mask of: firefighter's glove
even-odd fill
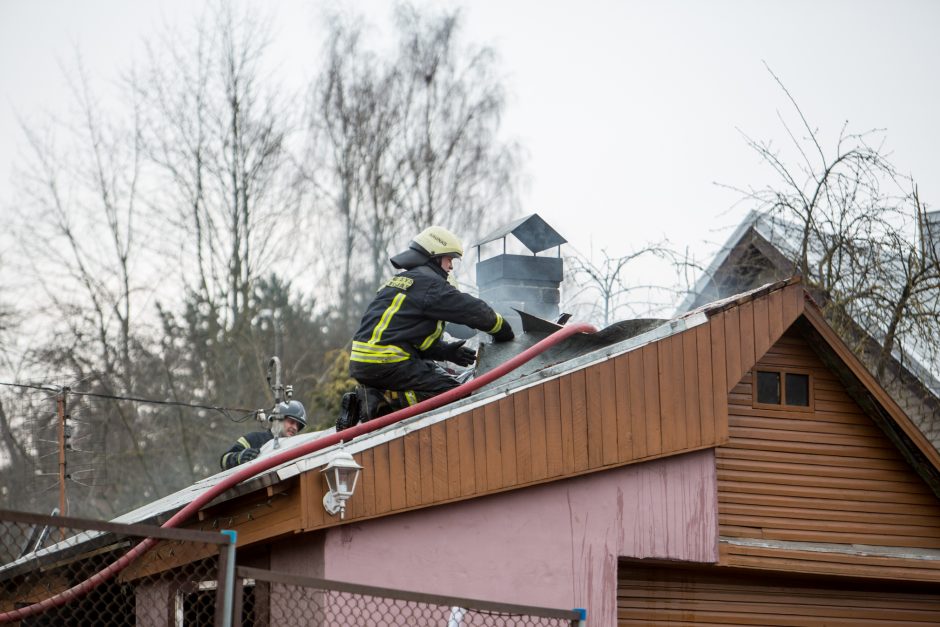
[[[471,366],[476,360],[476,352],[468,347],[464,346],[465,340],[449,344],[441,349],[442,358],[459,366]]]
[[[238,453],[237,458],[238,464],[241,464],[252,461],[258,457],[260,452],[258,448],[247,448]]]
[[[512,341],[515,336],[512,328],[508,321],[504,319],[501,328],[497,332],[492,334],[493,338],[495,342],[505,342]]]

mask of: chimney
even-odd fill
[[[480,297],[506,318],[517,332],[521,332],[521,320],[515,309],[552,321],[558,319],[560,296],[559,286],[563,278],[563,261],[560,255],[560,246],[567,241],[562,237],[537,214],[532,214],[497,229],[483,238],[476,244],[479,261],[476,266],[476,279]],[[498,241],[502,243],[500,253],[484,259],[482,246]],[[524,254],[511,254],[507,246],[507,239],[511,234],[522,246],[508,242]],[[554,256],[537,256],[553,247],[557,248]],[[487,248],[500,248],[498,243]]]

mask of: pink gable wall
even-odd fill
[[[369,585],[521,604],[564,608],[585,607],[591,625],[616,625],[616,574],[618,557],[655,558],[702,562],[717,562],[717,494],[713,450],[706,450],[486,497],[328,529],[321,549],[293,541],[290,550],[276,549],[272,556],[271,568]]]

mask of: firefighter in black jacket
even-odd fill
[[[496,342],[513,340],[514,334],[510,324],[482,300],[461,292],[447,280],[455,259],[463,255],[461,240],[444,228],[433,225],[417,235],[407,250],[389,259],[395,268],[403,270],[384,284],[364,313],[358,331],[354,334],[350,359],[350,375],[362,385],[354,392],[344,395],[337,431],[353,426],[361,419],[365,421],[392,410],[411,405],[458,386],[456,379],[436,364],[434,360],[449,361],[459,366],[469,366],[476,360],[475,352],[464,346],[464,341],[448,342],[441,340],[445,322],[460,324],[491,334]]]
[[[223,470],[227,470],[236,466],[253,460],[259,456],[261,447],[275,437],[272,432],[267,430],[249,433],[241,437],[237,441],[220,459],[220,464]],[[275,412],[283,417],[282,432],[281,437],[292,437],[306,427],[306,415],[304,407],[299,401],[292,400],[280,403],[276,407]]]

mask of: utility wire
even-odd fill
[[[255,409],[237,408],[229,408],[220,406],[191,403],[179,401],[172,401],[126,396],[122,396],[88,392],[81,392],[70,389],[68,394],[78,396],[100,398],[158,405],[178,406],[211,410],[219,412],[234,422],[242,422],[255,413]],[[0,385],[58,393],[63,392],[62,388],[56,388],[47,386],[4,382],[0,382]],[[227,412],[241,412],[246,414],[238,418],[231,417]]]

